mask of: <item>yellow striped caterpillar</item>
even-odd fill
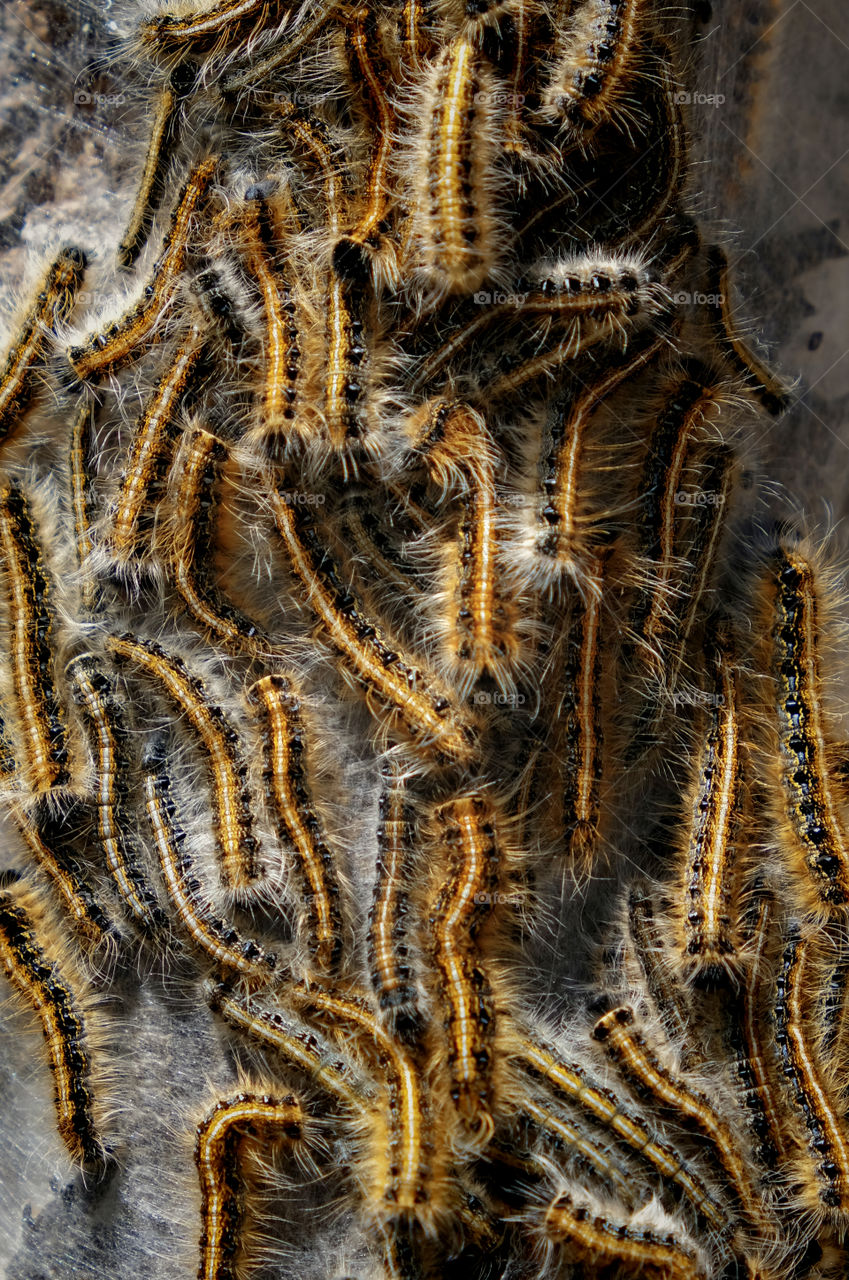
[[[277,530],[286,550],[291,571],[304,589],[305,599],[334,648],[342,655],[353,677],[384,704],[420,753],[466,765],[476,757],[476,736],[472,720],[436,676],[421,669],[399,646],[383,638],[375,623],[366,617],[354,595],[343,585],[326,548],[320,542],[314,528],[280,494],[273,479],[267,479],[267,495]]]
[[[247,768],[242,758],[239,735],[220,708],[213,703],[201,680],[192,674],[180,658],[167,654],[158,644],[128,635],[108,637],[107,648],[116,658],[131,663],[153,679],[168,699],[185,714],[208,761],[216,842],[221,856],[221,876],[226,887],[236,890],[249,888],[262,874],[258,859],[258,843],[252,831],[251,797],[247,784]]]
[[[15,431],[21,414],[37,390],[37,373],[47,358],[56,327],[68,318],[83,280],[87,262],[86,254],[79,248],[67,246],[60,250],[47,272],[6,357],[0,377],[0,445]]]
[[[320,970],[327,971],[338,967],[342,953],[342,921],[339,886],[334,860],[314,810],[304,760],[306,737],[300,698],[289,680],[281,675],[270,675],[256,682],[248,691],[248,698],[262,724],[265,761],[265,782],[268,796],[276,814],[281,838],[293,849],[302,906],[299,916],[299,928],[304,944]]]
[[[41,1024],[53,1081],[58,1130],[72,1158],[91,1170],[103,1168],[107,1152],[100,1131],[90,1046],[92,1012],[86,987],[71,963],[59,957],[47,938],[56,935],[34,895],[21,885],[7,885],[0,892],[0,965],[22,1002],[35,1010]]]
[[[218,1101],[196,1128],[195,1155],[201,1191],[201,1220],[199,1280],[222,1280],[226,1276],[235,1276],[237,1263],[243,1248],[242,1240],[251,1183],[244,1166],[247,1146],[260,1142],[273,1148],[282,1145],[292,1152],[303,1142],[306,1119],[301,1105],[294,1097],[252,1089]]]
[[[129,780],[132,775],[131,735],[123,714],[114,684],[104,672],[98,659],[92,654],[85,654],[72,660],[67,670],[92,739],[95,773],[95,789],[98,835],[106,865],[134,923],[144,931],[161,931],[165,926],[165,916],[144,873],[129,806]]]
[[[169,900],[186,935],[199,951],[223,969],[246,975],[256,983],[271,980],[278,966],[278,958],[253,939],[242,936],[232,922],[221,918],[213,907],[187,844],[186,833],[180,826],[170,778],[168,773],[164,742],[156,739],[145,752],[143,788],[146,809]]]
[[[43,552],[28,498],[17,484],[7,483],[0,486],[0,547],[5,581],[13,695],[23,743],[22,774],[30,791],[41,795],[70,782],[67,731],[56,685],[55,658],[52,644],[55,631],[52,602],[54,588],[45,568]]]

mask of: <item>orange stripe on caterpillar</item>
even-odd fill
[[[635,1026],[633,1011],[627,1007],[619,1007],[602,1016],[593,1027],[592,1038],[603,1044],[611,1058],[637,1090],[647,1095],[662,1108],[667,1109],[680,1120],[684,1118],[709,1141],[720,1165],[730,1181],[742,1210],[749,1216],[757,1219],[758,1196],[750,1178],[749,1170],[729,1127],[720,1117],[704,1096],[688,1088],[658,1061]]]
[[[246,1185],[241,1166],[246,1145],[261,1142],[265,1148],[283,1145],[291,1151],[296,1150],[303,1140],[306,1118],[300,1104],[294,1097],[244,1091],[231,1098],[219,1100],[197,1127],[195,1149],[201,1196],[201,1229],[198,1280],[222,1280],[227,1276],[235,1276],[238,1259],[243,1250],[241,1240],[247,1208]]]
[[[180,63],[174,68],[157,96],[146,157],[129,222],[118,248],[117,257],[119,266],[127,269],[133,266],[148,240],[154,216],[161,202],[167,178],[168,167],[179,138],[179,116],[196,79],[196,67],[190,63]]]
[[[8,605],[9,653],[15,704],[23,741],[23,776],[29,789],[36,794],[43,794],[70,783],[66,726],[55,683],[54,628],[52,608],[53,585],[45,570],[42,549],[27,497],[17,485],[9,483],[0,487],[0,544]]]
[[[169,550],[175,586],[192,617],[214,640],[235,652],[257,656],[269,654],[271,647],[260,628],[224,597],[209,581],[214,564],[215,549],[213,524],[218,501],[222,467],[228,455],[227,445],[200,426],[189,429],[184,435],[173,467],[179,477],[171,513]]]
[[[52,1077],[59,1134],[73,1159],[89,1169],[101,1169],[106,1159],[106,1152],[96,1116],[96,1100],[93,1088],[86,987],[73,967],[58,959],[55,946],[49,942],[52,929],[34,896],[17,885],[0,890],[0,965],[22,1001],[34,1010],[41,1024]]]
[[[69,317],[84,277],[87,261],[85,253],[79,248],[68,246],[61,249],[41,281],[38,293],[27,311],[0,373],[0,445],[16,431],[22,413],[38,389],[38,372],[44,364],[51,347],[57,326]]]
[[[661,1276],[668,1280],[706,1280],[707,1273],[698,1259],[694,1248],[686,1241],[669,1233],[662,1233],[624,1221],[615,1221],[595,1211],[585,1201],[585,1193],[574,1194],[562,1190],[548,1207],[544,1219],[544,1233],[550,1242],[563,1248],[569,1260],[582,1261],[603,1269],[624,1267],[630,1272]]]
[[[104,673],[97,658],[89,653],[71,660],[66,673],[76,691],[79,704],[91,733],[95,766],[95,787],[98,836],[108,869],[135,924],[145,931],[159,931],[166,927],[165,915],[145,877],[135,833],[133,818],[127,804],[126,791],[132,771],[130,736],[113,683]]]
[[[431,0],[402,0],[400,13],[398,19],[398,32],[403,52],[404,61],[409,63],[412,69],[419,70],[425,56],[432,51],[434,42],[427,25],[428,18],[432,17],[431,10],[433,6]]]
[[[201,325],[195,322],[178,346],[173,359],[159,381],[134,432],[127,467],[122,477],[108,537],[109,548],[116,557],[125,562],[136,553],[143,531],[139,524],[145,515],[150,520],[149,506],[157,478],[161,475],[167,443],[180,402],[198,371],[204,347],[204,333]]]
[[[187,848],[185,833],[178,824],[170,779],[167,772],[163,745],[159,743],[145,754],[143,788],[146,808],[169,900],[186,934],[202,953],[223,969],[246,975],[255,981],[270,981],[278,966],[278,958],[253,939],[242,936],[231,921],[219,918],[207,897]]]
[[[779,847],[796,886],[819,916],[842,916],[849,904],[849,841],[840,801],[828,767],[826,725],[823,703],[820,651],[821,590],[813,563],[802,549],[781,545],[770,558],[768,584],[773,601],[773,666],[776,682],[782,800],[786,821]]]
[[[67,358],[74,376],[83,382],[98,378],[126,363],[144,344],[162,339],[162,329],[157,327],[160,318],[174,296],[185,262],[192,225],[197,215],[202,211],[218,162],[217,157],[212,157],[198,164],[188,178],[172,217],[170,229],[164,240],[161,254],[154,266],[152,275],[139,300],[125,315],[100,332],[93,332],[83,343],[69,347]]]
[[[313,527],[305,522],[303,514],[287,504],[270,476],[265,484],[275,524],[286,549],[291,570],[304,589],[305,598],[334,648],[342,655],[355,679],[375,694],[390,710],[391,717],[400,723],[418,750],[441,759],[469,765],[476,756],[476,737],[473,722],[434,674],[424,672],[393,643],[391,647],[381,636],[375,623],[365,617],[358,602],[342,583],[326,549],[320,543]]]
[[[810,940],[804,936],[798,924],[793,922],[788,929],[777,988],[775,1007],[775,1037],[784,1073],[793,1083],[792,1094],[807,1131],[808,1158],[801,1170],[804,1198],[809,1207],[827,1212],[839,1222],[844,1222],[849,1209],[849,1139],[846,1132],[841,1099],[832,1097],[820,1066],[815,1057],[811,1041],[812,1020],[807,1007],[808,996],[814,985],[810,975]]]
[[[226,887],[237,890],[250,887],[262,874],[257,858],[258,846],[252,831],[251,796],[245,781],[247,771],[241,756],[238,734],[219,707],[213,704],[200,679],[191,674],[181,659],[166,653],[157,643],[128,636],[107,638],[107,647],[117,658],[131,662],[155,680],[165,694],[186,716],[208,761],[213,801],[213,817],[216,839],[221,859],[221,876]]]
[[[411,965],[408,941],[409,894],[413,884],[413,866],[416,826],[405,777],[398,766],[389,765],[384,768],[379,803],[376,877],[372,904],[369,916],[368,953],[372,986],[382,1015],[390,1028],[402,1039],[415,1040],[421,1028],[418,985]]]
[[[266,787],[276,813],[281,836],[293,847],[304,909],[300,913],[300,927],[304,942],[319,969],[326,971],[338,967],[342,951],[342,919],[339,901],[339,886],[333,858],[314,810],[304,760],[306,731],[301,712],[301,701],[290,681],[282,675],[270,675],[256,682],[248,691],[248,699],[262,721],[265,758]]]

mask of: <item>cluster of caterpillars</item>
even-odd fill
[[[647,0],[422,0],[355,5],[221,0],[145,11],[127,34],[127,61],[143,65],[154,121],[136,199],[114,260],[65,245],[42,270],[0,375],[0,764],[5,815],[20,838],[1,871],[0,956],[10,987],[42,1030],[62,1142],[92,1183],[122,1158],[119,1112],[110,1102],[110,974],[159,956],[233,1049],[233,1091],[199,1099],[184,1172],[196,1188],[198,1280],[232,1280],[271,1260],[287,1276],[286,1221],[263,1216],[275,1183],[295,1169],[335,1187],[337,1213],[363,1232],[349,1267],[360,1278],[569,1276],[786,1279],[843,1274],[849,1206],[849,1140],[839,1068],[847,1053],[848,757],[831,733],[825,676],[840,586],[809,539],[786,529],[757,537],[749,440],[761,414],[781,412],[788,394],[734,327],[727,259],[693,220],[680,76],[689,56],[687,14]],[[339,817],[339,772],[351,757],[374,795],[366,850],[353,849]],[[87,278],[114,299],[95,315],[74,305]],[[565,994],[539,978],[545,964],[579,979]]]

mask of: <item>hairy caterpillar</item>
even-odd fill
[[[74,659],[68,666],[68,675],[75,689],[91,734],[95,764],[95,789],[97,809],[97,830],[107,867],[135,924],[142,930],[156,932],[165,926],[165,917],[145,876],[136,839],[131,829],[126,781],[130,768],[130,733],[120,707],[114,684],[104,672],[97,658],[90,653]]]
[[[50,644],[55,631],[52,598],[54,588],[45,568],[42,548],[28,498],[17,484],[5,483],[0,488],[0,542],[7,599],[7,625],[10,635],[10,656],[13,694],[23,742],[24,774],[28,788],[35,794],[49,793],[53,788],[65,786],[71,781],[66,725],[56,683],[55,656]]]
[[[167,654],[158,644],[130,636],[116,637],[108,637],[107,647],[117,658],[133,664],[153,679],[175,706],[184,712],[208,761],[209,766],[216,837],[221,857],[221,873],[225,886],[235,890],[247,888],[262,875],[257,857],[258,843],[252,832],[251,798],[247,786],[247,769],[241,757],[239,735],[228,722],[222,710],[212,702],[201,680],[191,674],[181,659]]]
[[[331,970],[339,966],[342,950],[342,921],[339,884],[333,857],[313,808],[304,754],[307,743],[300,698],[289,680],[280,674],[262,678],[248,690],[248,699],[261,719],[263,730],[266,787],[276,812],[281,834],[294,851],[303,908],[299,913],[301,934],[308,950],[321,970]]]
[[[37,389],[37,371],[44,364],[56,327],[68,318],[84,278],[87,261],[85,253],[77,247],[67,246],[61,250],[50,266],[15,338],[0,374],[0,445],[14,432],[18,424],[18,418]]]
[[[194,220],[203,209],[209,188],[218,164],[218,157],[211,157],[197,165],[187,180],[163,244],[160,256],[154,265],[151,279],[137,303],[123,316],[103,330],[92,333],[83,343],[73,344],[67,349],[67,359],[74,377],[81,382],[97,379],[127,362],[148,341],[160,341],[163,332],[159,320],[173,298],[186,260],[189,238]]]
[[[60,956],[47,939],[56,937],[55,925],[51,926],[35,896],[23,885],[11,885],[0,890],[0,964],[22,1001],[34,1009],[41,1024],[53,1080],[58,1130],[72,1158],[91,1170],[102,1169],[106,1156],[94,1084],[90,1042],[94,1013],[87,987],[70,960]]]

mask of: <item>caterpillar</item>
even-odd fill
[[[222,469],[229,451],[224,443],[201,426],[195,426],[185,432],[172,467],[178,478],[170,515],[170,527],[166,536],[174,584],[192,618],[219,643],[235,652],[256,656],[269,653],[273,650],[258,624],[249,619],[210,582],[214,560],[214,523]]]
[[[163,197],[170,155],[178,136],[180,114],[186,99],[195,82],[196,70],[191,62],[180,62],[174,67],[156,98],[152,127],[145,161],[129,222],[117,250],[118,265],[126,270],[133,266],[147,243],[154,217]]]
[[[378,851],[374,892],[369,917],[368,947],[371,982],[379,1008],[389,1027],[404,1040],[416,1040],[421,1029],[420,994],[410,959],[409,936],[410,893],[413,886],[416,824],[406,778],[397,765],[387,763],[382,772],[377,839]]]
[[[137,303],[124,315],[102,330],[90,334],[84,342],[71,345],[67,350],[67,360],[75,380],[83,383],[95,380],[121,367],[148,341],[159,341],[164,333],[159,321],[174,297],[186,259],[193,222],[204,209],[209,189],[218,164],[218,157],[210,157],[196,166],[188,178],[172,217],[170,229],[164,240],[161,253],[153,268],[151,278]]]
[[[660,1063],[648,1047],[640,1031],[636,1029],[633,1011],[627,1007],[619,1007],[602,1016],[595,1024],[592,1031],[593,1039],[602,1044],[622,1072],[639,1090],[656,1099],[660,1105],[683,1117],[709,1141],[721,1166],[734,1190],[743,1212],[757,1220],[757,1196],[745,1162],[725,1121],[721,1119],[704,1096],[689,1088]]]
[[[510,550],[515,550],[515,575],[529,578],[537,589],[556,596],[569,580],[585,591],[589,563],[597,559],[609,519],[603,495],[594,491],[597,475],[603,476],[609,465],[594,454],[590,430],[595,413],[613,393],[650,364],[666,345],[666,338],[658,337],[637,344],[634,350],[583,389],[574,399],[557,397],[547,413],[545,441],[538,468],[539,491],[528,505],[531,518],[520,512]]]
[[[491,978],[476,941],[478,931],[494,908],[503,857],[499,843],[494,806],[488,799],[475,794],[459,797],[440,807],[435,814],[435,866],[442,886],[430,913],[434,969],[440,980],[440,1001],[444,1009],[444,1024],[447,1037],[447,1063],[451,1077],[451,1096],[464,1128],[485,1144],[492,1132],[493,1074],[496,1015]]]
[[[246,1180],[243,1168],[244,1152],[248,1143],[262,1140],[275,1146],[282,1144],[291,1151],[297,1149],[304,1139],[306,1119],[301,1105],[294,1097],[255,1089],[246,1089],[232,1097],[219,1100],[197,1126],[195,1152],[201,1195],[201,1219],[199,1280],[219,1280],[226,1275],[235,1275],[236,1261],[242,1249],[242,1236],[246,1211]]]
[[[788,408],[791,401],[787,389],[756,355],[740,336],[733,319],[727,254],[720,246],[712,245],[708,251],[708,294],[713,300],[711,312],[715,337],[720,350],[731,366],[743,379],[745,386],[771,416],[778,416]]]
[[[551,68],[551,78],[542,95],[542,114],[559,121],[581,139],[620,112],[628,118],[628,91],[634,76],[647,73],[645,44],[654,8],[647,0],[590,0],[570,13],[560,35],[558,54]]]
[[[681,855],[682,882],[676,890],[676,927],[678,959],[690,978],[701,984],[714,985],[740,961],[739,868],[735,867],[741,835],[744,780],[744,754],[740,677],[729,641],[728,629],[720,624],[707,658],[711,675],[706,736],[699,750],[690,793],[692,815]]]
[[[57,933],[35,896],[21,883],[0,889],[0,963],[6,976],[23,1003],[32,1007],[40,1021],[53,1082],[58,1131],[72,1159],[91,1171],[103,1170],[108,1155],[102,1132],[91,1051],[92,1023],[97,1015],[86,985],[69,958],[62,957],[48,939],[56,939]]]
[[[83,281],[87,264],[87,255],[77,246],[65,246],[58,253],[41,281],[35,298],[27,310],[22,324],[6,357],[0,377],[0,446],[15,432],[22,413],[38,389],[38,372],[45,364],[57,327],[68,318]]]
[[[30,502],[22,488],[15,483],[3,483],[0,487],[0,537],[7,602],[7,623],[9,634],[12,690],[23,743],[22,771],[30,792],[39,795],[69,785],[71,778],[67,729],[56,680],[55,659],[52,643],[55,632],[53,603],[54,585],[45,567],[43,551]]]
[[[807,1206],[831,1213],[837,1218],[845,1214],[849,1189],[849,1147],[842,1121],[812,1049],[806,998],[810,981],[810,939],[804,936],[798,922],[790,921],[786,934],[776,994],[775,1017],[775,1038],[785,1075],[793,1082],[796,1105],[807,1130],[808,1159],[803,1167],[803,1198]]]
[[[185,933],[199,951],[223,969],[245,975],[255,982],[270,981],[278,967],[278,957],[253,939],[242,936],[233,923],[218,916],[200,879],[187,846],[186,834],[179,824],[171,780],[167,771],[163,742],[156,742],[145,752],[143,786],[146,810],[169,900]]]
[[[107,540],[110,552],[120,562],[125,563],[136,554],[143,535],[148,532],[144,525],[144,520],[150,521],[149,505],[155,492],[156,482],[163,470],[163,457],[179,404],[199,371],[204,348],[204,333],[200,323],[194,323],[178,345],[173,358],[159,380],[134,433],[126,470],[122,476]]]
[[[114,682],[105,674],[95,654],[85,654],[72,660],[66,670],[91,733],[95,766],[95,787],[98,835],[108,870],[133,921],[142,931],[154,935],[166,926],[166,918],[145,875],[136,838],[131,825],[127,779],[130,773],[130,731],[121,710]]]
[[[498,150],[504,134],[500,107],[505,95],[486,57],[471,40],[457,36],[426,70],[409,159],[409,176],[413,216],[410,265],[437,294],[471,294],[498,269],[504,237],[503,220],[498,205],[495,175]]]
[[[824,917],[843,913],[849,900],[849,848],[840,803],[828,766],[826,749],[827,733],[821,690],[820,630],[822,619],[822,604],[815,566],[803,548],[788,544],[778,546],[769,561],[765,585],[769,599],[773,639],[771,664],[775,680],[780,760],[780,782],[782,814],[780,848],[788,870],[809,909]]]
[[[468,764],[476,757],[475,736],[472,721],[437,678],[424,671],[395,644],[383,639],[375,623],[366,618],[356,598],[343,586],[328,553],[303,515],[285,502],[272,479],[268,479],[266,491],[275,525],[285,548],[291,570],[304,589],[305,598],[334,648],[341,654],[355,678],[387,705],[406,731],[416,749],[445,761]]]
[[[623,1266],[646,1275],[662,1275],[671,1280],[699,1280],[707,1275],[702,1261],[689,1241],[670,1232],[663,1233],[635,1223],[612,1219],[588,1203],[586,1194],[575,1190],[561,1190],[544,1212],[544,1230],[547,1241],[563,1249],[565,1257],[604,1268]]]
[[[244,890],[261,878],[262,872],[258,859],[258,843],[252,831],[251,798],[247,784],[247,769],[241,757],[238,734],[219,707],[212,702],[201,680],[192,674],[180,658],[169,655],[157,643],[127,636],[110,636],[106,642],[108,650],[118,659],[133,664],[150,677],[175,706],[185,714],[208,761],[209,766],[216,840],[221,856],[221,875],[226,888]]]
[[[281,835],[294,851],[298,885],[301,892],[300,933],[319,970],[328,971],[338,967],[342,954],[342,919],[339,882],[333,858],[313,807],[304,755],[308,743],[300,697],[288,678],[279,674],[263,677],[249,688],[247,696],[262,724],[264,748],[266,789],[276,814]]]

